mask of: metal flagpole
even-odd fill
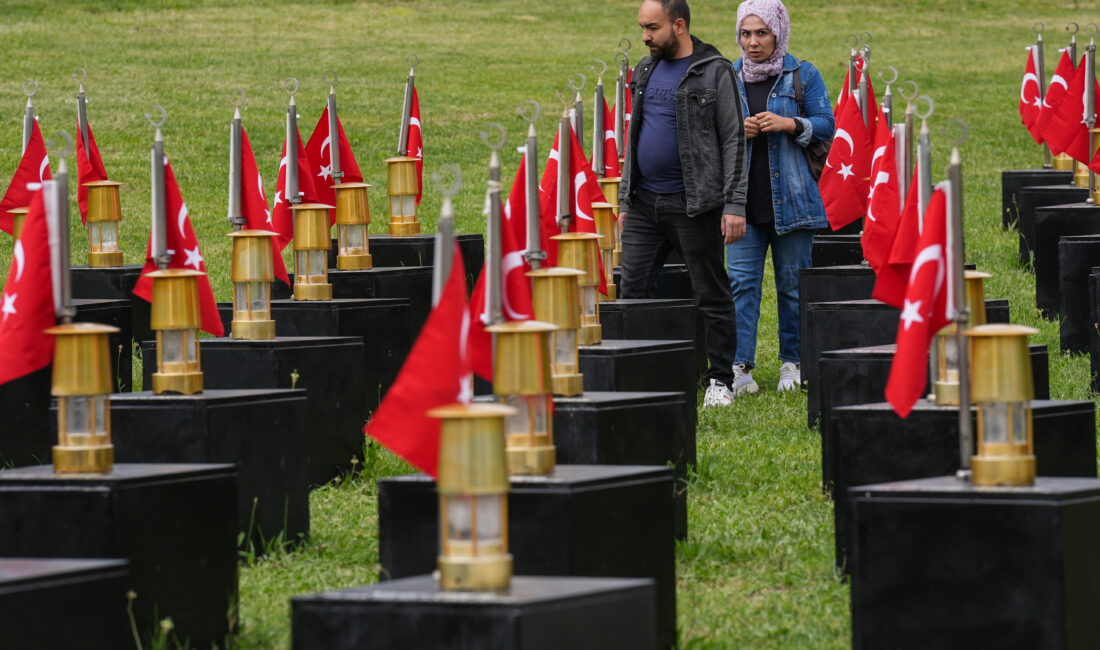
[[[1039,94],[1040,103],[1045,100],[1046,90],[1045,67],[1045,58],[1043,48],[1044,43],[1042,34],[1045,28],[1044,22],[1036,22],[1033,26],[1036,33],[1036,43],[1033,53],[1036,63],[1036,69],[1038,78]],[[1043,143],[1044,159],[1043,168],[1048,169],[1052,168],[1052,155],[1048,144]]]
[[[893,115],[893,96],[891,84],[895,83],[898,78],[898,71],[892,66],[885,66],[878,74],[880,78],[886,85],[881,106],[886,122],[886,127],[891,130],[894,124]],[[887,79],[883,72],[888,70],[893,73],[892,78]]]
[[[1096,125],[1095,66],[1096,47],[1095,42],[1095,36],[1098,26],[1094,23],[1089,23],[1090,42],[1086,49],[1085,60],[1085,82],[1084,113],[1085,123],[1089,131],[1089,150],[1090,154],[1095,151],[1095,143],[1096,135],[1093,131]],[[1094,204],[1093,188],[1096,184],[1096,174],[1090,167],[1088,173],[1088,186],[1089,190],[1086,200],[1086,204]]]
[[[571,147],[569,110],[566,106],[559,124],[558,141],[558,148],[559,160],[557,177],[556,214],[557,223],[562,233],[568,233],[572,217],[570,197],[572,193],[570,173],[571,165]]]
[[[917,115],[922,120],[917,144],[918,190],[918,211],[919,219],[918,224],[920,232],[923,232],[923,223],[926,209],[931,198],[932,189],[931,174],[931,158],[930,135],[927,123],[928,118],[934,113],[934,102],[930,97],[923,95],[917,99],[917,104],[922,100],[927,101],[929,106],[928,111]]]
[[[419,56],[414,53],[406,56],[406,61],[411,64],[410,70],[407,76],[403,100],[398,147],[398,156],[408,156],[408,133],[411,121],[411,116],[413,92],[415,87],[415,75],[414,70],[419,61]]]
[[[621,65],[616,83],[615,108],[615,137],[618,158],[623,158],[626,133],[625,132],[625,99],[629,90],[627,81],[629,72],[629,58],[627,53],[631,45],[630,40],[623,38],[619,44],[621,48],[624,41],[627,46],[614,59]]]
[[[77,96],[77,111],[79,136],[86,154],[90,156],[89,149],[88,127],[87,114],[87,103],[85,89],[83,83],[86,79],[87,74],[85,68],[77,68],[72,77],[78,81],[79,86]]]
[[[38,88],[37,82],[33,80],[29,80],[23,84],[23,90],[27,97],[23,125],[23,133],[21,154],[24,154],[29,143],[33,129],[34,121],[34,108],[32,98],[37,94]]]
[[[299,165],[298,156],[298,145],[297,108],[295,98],[299,85],[296,78],[288,78],[283,85],[284,89],[290,94],[290,98],[287,110],[286,127],[286,168],[284,198],[292,207],[301,203],[299,188],[298,169]]]
[[[913,170],[913,158],[915,123],[915,103],[918,97],[919,90],[915,81],[910,80],[900,85],[904,87],[908,85],[912,85],[912,94],[901,93],[907,102],[903,120],[904,130],[901,142],[902,160],[902,168],[899,172],[899,189],[903,201],[912,182]]]
[[[538,146],[535,125],[541,113],[541,108],[537,101],[529,100],[528,104],[534,107],[533,114],[529,114],[523,107],[517,109],[517,113],[529,123],[526,142],[524,147],[525,167],[525,180],[526,246],[524,258],[532,269],[536,270],[541,267],[541,263],[546,257],[546,253],[541,250],[539,212]]]
[[[966,140],[967,126],[960,120],[952,120],[961,126],[961,138],[953,146],[947,172],[948,178],[946,182],[949,248],[950,293],[948,303],[948,317],[955,322],[955,345],[959,378],[958,386],[959,396],[959,440],[960,466],[964,471],[970,468],[970,458],[973,453],[973,441],[969,389],[969,358],[968,339],[964,333],[970,322],[969,306],[965,296],[965,258],[963,192],[961,158],[958,147]]]
[[[331,172],[334,186],[340,184],[340,180],[343,176],[340,165],[339,136],[338,121],[336,106],[336,98],[334,86],[338,79],[336,71],[330,68],[323,76],[323,81],[329,81],[328,74],[332,72],[332,79],[330,83],[330,90],[327,101],[328,111],[329,143],[330,152]]]
[[[64,148],[59,148],[56,141],[47,142],[50,152],[58,159],[58,166],[52,181],[45,181],[43,185],[53,272],[52,277],[54,291],[55,315],[64,324],[71,323],[77,311],[72,303],[69,255],[69,193],[68,188],[69,176],[66,158],[73,150],[73,140],[67,132],[61,130],[56,137],[65,141]]]
[[[433,307],[438,304],[450,273],[453,264],[454,246],[454,213],[452,199],[462,187],[462,178],[459,166],[452,164],[445,164],[443,168],[451,171],[454,179],[451,186],[442,186],[443,199],[440,216],[438,220],[433,259],[434,272],[433,281],[432,303]],[[442,181],[439,173],[433,173],[433,180],[437,185],[441,185]]]
[[[859,106],[865,127],[869,126],[873,114],[869,105],[869,64],[871,53],[871,49],[869,45],[863,45],[859,51],[859,55],[863,62],[863,69],[860,74],[858,85]]]
[[[155,128],[155,135],[151,150],[151,227],[153,248],[152,249],[153,258],[160,270],[166,269],[171,258],[167,252],[166,235],[166,212],[165,167],[164,145],[161,128],[165,124],[167,116],[165,109],[158,105],[153,108],[161,114],[160,122],[154,121],[151,114],[146,113],[146,117]]]
[[[226,96],[236,106],[230,129],[229,177],[228,220],[232,227],[234,232],[241,230],[245,224],[245,220],[242,215],[241,202],[242,156],[241,134],[242,132],[240,106],[244,104],[245,94],[243,89],[238,88],[239,98],[236,102],[231,96]]]
[[[583,136],[584,132],[583,103],[581,92],[584,88],[586,84],[586,77],[581,73],[576,73],[570,77],[568,84],[570,88],[575,94],[573,113],[574,120],[572,125],[578,140],[582,152],[584,147]],[[574,85],[574,78],[580,77],[580,81],[579,85]]]
[[[603,178],[606,172],[603,147],[605,130],[604,117],[604,89],[602,75],[608,70],[605,62],[601,60],[596,60],[602,67],[603,71],[597,71],[595,66],[590,66],[597,77],[597,81],[594,93],[593,112],[593,122],[592,165],[593,170],[599,178]]]
[[[503,322],[502,276],[501,272],[502,250],[501,175],[501,164],[498,151],[504,144],[506,139],[505,130],[500,124],[494,123],[489,126],[496,130],[500,136],[496,142],[491,142],[487,132],[481,132],[480,136],[491,151],[488,186],[489,209],[487,214],[485,274],[485,303],[482,315],[483,320],[487,318],[484,324],[489,325]]]

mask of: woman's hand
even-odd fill
[[[759,125],[760,131],[765,133],[772,132],[785,132],[793,134],[796,128],[796,123],[794,119],[779,116],[769,111],[765,111],[757,114],[754,118],[747,119],[755,119]]]
[[[749,117],[744,120],[745,134],[746,139],[751,139],[757,136],[761,130],[759,120],[755,117]]]

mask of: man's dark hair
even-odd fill
[[[687,0],[659,0],[662,8],[669,17],[670,22],[674,23],[678,18],[683,18],[686,28],[690,29],[690,9]]]

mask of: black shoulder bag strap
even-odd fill
[[[820,140],[813,140],[804,148],[804,152],[810,172],[814,180],[819,180],[823,171],[832,143]],[[794,70],[793,77],[795,99],[798,106],[800,116],[805,117],[805,112],[803,106],[803,92],[800,74],[801,61],[796,58],[798,65]]]

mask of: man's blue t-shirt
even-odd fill
[[[684,190],[683,176],[679,157],[676,118],[676,91],[690,64],[691,55],[675,60],[661,60],[657,62],[649,78],[641,106],[640,117],[641,121],[637,149],[635,153],[639,174],[639,184],[642,188],[659,193],[676,193]],[[639,108],[635,106],[635,119],[638,118]]]

